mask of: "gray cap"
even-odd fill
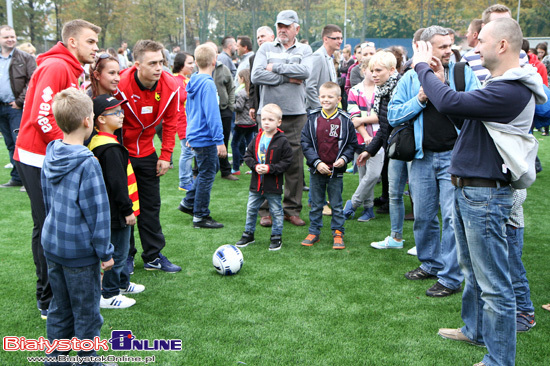
[[[277,16],[276,22],[275,25],[280,24],[289,25],[295,23],[299,23],[299,19],[297,14],[295,11],[291,10],[282,10]]]

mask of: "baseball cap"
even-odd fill
[[[114,108],[128,102],[128,100],[118,100],[113,96],[109,94],[102,94],[93,99],[94,122],[102,114],[106,111]]]
[[[295,23],[299,23],[299,19],[297,14],[295,11],[291,10],[282,10],[277,16],[276,22],[275,25],[280,24],[289,25]]]

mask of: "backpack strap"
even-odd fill
[[[455,90],[461,92],[465,91],[465,67],[467,63],[465,62],[457,62],[455,65],[454,70],[454,74]]]

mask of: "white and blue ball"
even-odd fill
[[[242,267],[243,263],[243,255],[239,248],[233,245],[228,244],[219,247],[215,252],[213,256],[213,265],[217,272],[223,275],[233,275],[238,273]]]

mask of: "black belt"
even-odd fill
[[[467,186],[474,187],[484,187],[497,188],[508,185],[508,183],[503,181],[480,178],[464,178],[451,175],[451,181],[454,186],[459,187],[463,187]]]

